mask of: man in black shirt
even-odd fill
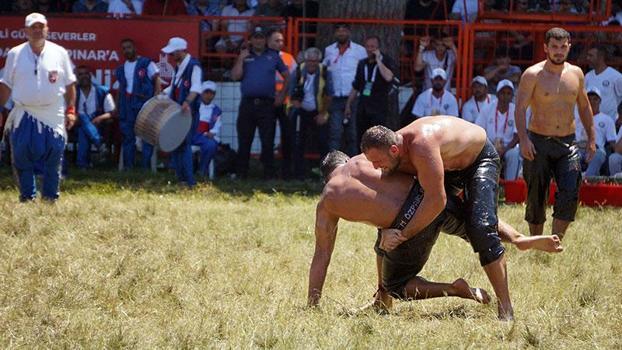
[[[359,141],[364,132],[369,128],[376,125],[381,125],[386,126],[386,118],[388,111],[388,97],[392,87],[392,82],[394,78],[395,65],[393,60],[386,55],[383,55],[380,50],[380,39],[376,36],[369,36],[365,41],[364,45],[369,57],[359,61],[356,72],[355,78],[352,84],[353,87],[346,103],[345,114],[348,119],[351,115],[352,105],[359,95],[359,99],[356,118],[356,123]]]

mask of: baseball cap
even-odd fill
[[[437,68],[432,71],[432,79],[437,78],[435,77],[440,77],[444,80],[447,80],[447,75],[445,71],[441,68]]]
[[[596,87],[592,87],[594,86],[587,88],[587,94],[594,94],[598,96],[598,97],[602,99],[601,93],[599,89]]]
[[[211,81],[208,80],[208,81],[203,82],[201,86],[201,91],[203,92],[207,90],[209,90],[215,92],[216,92],[217,86],[215,82]]]
[[[503,89],[503,88],[508,87],[512,89],[513,92],[514,90],[514,86],[512,82],[506,79],[499,81],[499,83],[497,85],[496,92],[498,92]]]
[[[26,16],[25,21],[25,25],[26,27],[30,27],[36,23],[41,23],[45,25],[47,25],[47,21],[46,17],[42,14],[34,12]]]
[[[487,87],[488,85],[488,83],[486,79],[482,76],[477,76],[472,79],[472,83],[478,83],[482,85]]]
[[[162,52],[169,54],[175,51],[184,50],[188,49],[187,48],[187,41],[182,38],[178,37],[174,37],[169,40],[167,45],[163,48],[162,47]]]
[[[251,34],[251,38],[254,37],[259,36],[266,37],[266,34],[262,27],[256,27]]]

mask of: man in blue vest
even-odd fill
[[[117,80],[119,84],[118,97],[119,114],[121,131],[123,136],[122,150],[123,154],[123,169],[131,169],[134,165],[135,153],[136,149],[134,128],[137,115],[145,102],[153,96],[159,94],[161,88],[160,86],[159,69],[151,59],[137,55],[134,41],[131,39],[123,39],[121,43],[123,54],[126,59],[123,65],[117,68],[115,74]],[[148,169],[153,150],[153,146],[143,142],[142,151],[142,166]]]
[[[177,177],[180,182],[192,187],[196,184],[193,173],[193,169],[191,147],[192,138],[198,126],[199,114],[199,99],[196,97],[201,94],[202,72],[200,63],[187,52],[187,42],[183,38],[177,37],[173,37],[161,51],[172,57],[175,63],[175,73],[169,86],[164,91],[170,98],[182,106],[182,110],[192,119],[191,127],[184,142],[176,149],[171,154],[172,162],[174,163]]]
[[[114,100],[106,87],[92,83],[92,77],[90,69],[83,65],[76,68],[76,74],[78,81],[78,87],[76,95],[76,103],[78,115],[78,137],[77,166],[83,169],[87,168],[90,164],[89,158],[91,145],[95,145],[100,151],[103,151],[103,146],[101,134],[101,129],[104,121],[110,119],[115,108]]]

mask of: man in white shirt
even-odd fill
[[[427,116],[446,115],[458,117],[459,116],[457,99],[455,97],[450,91],[444,89],[447,79],[447,74],[443,69],[437,68],[432,73],[432,87],[422,92],[417,98],[411,112],[415,119]]]
[[[618,176],[622,177],[622,127],[617,134],[616,142],[614,148],[615,153],[612,153],[609,157],[609,170],[610,176]]]
[[[577,109],[575,109],[575,122],[576,132],[575,130],[576,143],[579,148],[579,153],[581,157],[582,168],[585,170],[584,176],[601,176],[600,168],[607,162],[607,148],[613,150],[616,137],[615,124],[611,118],[600,110],[601,100],[601,92],[596,86],[591,86],[587,88],[588,98],[593,112],[595,135],[596,151],[590,162],[587,161],[586,156],[587,135],[579,116]]]
[[[488,93],[488,81],[482,76],[476,76],[472,81],[471,89],[472,93],[472,97],[462,106],[462,110],[461,117],[466,120],[472,123],[475,123],[481,111],[497,100],[496,96]]]
[[[511,81],[507,80],[501,80],[497,86],[497,100],[482,110],[476,122],[476,124],[485,129],[488,138],[494,145],[496,150],[503,162],[504,169],[503,174],[504,180],[515,180],[518,176],[522,162],[518,145],[519,140],[515,122],[515,105],[511,102],[514,94],[514,87]]]
[[[419,72],[424,69],[424,76],[423,91],[432,87],[432,73],[435,69],[440,68],[446,72],[446,80],[444,88],[449,91],[451,87],[451,81],[455,67],[457,50],[452,37],[436,38],[431,41],[432,48],[427,50],[431,40],[429,36],[420,38],[419,53],[416,58],[415,65],[415,71]]]
[[[77,166],[83,170],[90,166],[90,153],[91,145],[95,145],[100,151],[104,151],[101,134],[103,122],[110,119],[115,108],[114,100],[106,87],[92,83],[92,77],[90,69],[85,66],[80,66],[76,68],[78,83],[76,99],[77,110],[79,118],[78,123],[78,137]]]
[[[592,69],[585,76],[585,86],[588,88],[593,86],[599,89],[602,101],[600,110],[614,121],[618,120],[618,107],[622,100],[622,74],[614,68],[608,66],[606,63],[608,52],[607,48],[602,45],[598,45],[589,49],[587,53],[586,59]]]
[[[2,79],[0,79],[0,106],[4,104],[10,96],[14,100],[15,106],[9,116],[6,127],[10,132],[10,141],[14,171],[20,187],[20,201],[34,200],[36,196],[34,169],[36,165],[43,165],[43,181],[42,198],[54,202],[59,196],[59,187],[62,157],[66,142],[66,130],[71,128],[76,120],[75,111],[75,78],[71,61],[66,50],[60,46],[46,40],[48,32],[47,19],[40,13],[30,13],[25,20],[25,33],[28,41],[11,49],[7,56]]]
[[[243,39],[243,33],[249,32],[251,24],[249,20],[237,19],[223,19],[220,23],[220,30],[224,32],[231,33],[222,36],[215,45],[215,49],[220,52],[231,52],[240,46]],[[249,17],[254,15],[255,11],[247,5],[246,0],[234,0],[233,4],[224,7],[221,14],[222,17],[233,16],[238,17],[247,16]]]
[[[110,0],[108,7],[108,13],[116,15],[141,15],[143,7],[143,0]]]
[[[329,122],[329,132],[328,149],[329,151],[341,149],[343,143],[345,153],[352,157],[359,153],[358,148],[357,131],[355,123],[355,118],[346,117],[345,112],[347,101],[352,89],[352,84],[354,80],[359,60],[367,58],[367,53],[364,47],[350,40],[350,28],[348,24],[344,23],[340,23],[335,26],[335,32],[336,42],[326,47],[323,64],[326,66],[331,74],[333,86],[333,96],[329,111],[330,115]],[[351,115],[356,115],[356,111],[352,110]]]

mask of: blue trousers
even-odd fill
[[[78,130],[77,166],[80,168],[84,168],[88,167],[90,158],[90,149],[92,144],[96,145],[99,149],[102,143],[101,136],[97,126],[93,124],[90,117],[85,114],[79,114],[80,124]]]
[[[208,176],[208,167],[210,163],[216,154],[218,146],[217,141],[204,135],[201,133],[195,133],[192,139],[192,146],[200,146],[199,174],[203,176]]]
[[[184,182],[191,187],[197,184],[193,174],[192,154],[191,149],[192,135],[195,133],[191,130],[186,138],[182,144],[174,150],[171,154],[171,161],[175,170],[178,181]]]
[[[342,124],[345,118],[345,108],[347,100],[347,97],[334,97],[329,108],[330,117],[328,121],[329,129],[328,145],[329,151],[342,149],[348,156],[352,157],[360,153],[360,150],[357,138],[356,117],[356,103],[351,106],[352,110],[352,114],[347,125]]]
[[[135,155],[136,151],[135,140],[136,136],[134,130],[137,115],[140,109],[132,108],[128,108],[124,111],[120,111],[120,127],[123,138],[122,144],[123,158],[123,165],[124,169],[129,169],[133,168],[135,161]],[[142,153],[142,166],[147,169],[150,168],[150,160],[152,156],[154,147],[143,140]]]
[[[42,172],[43,180],[42,198],[56,200],[59,196],[59,187],[61,171],[61,166],[66,140],[63,136],[55,134],[52,129],[44,125],[26,112],[18,125],[11,133],[11,148],[13,169],[19,185],[21,201],[33,200],[36,196],[35,167]]]

